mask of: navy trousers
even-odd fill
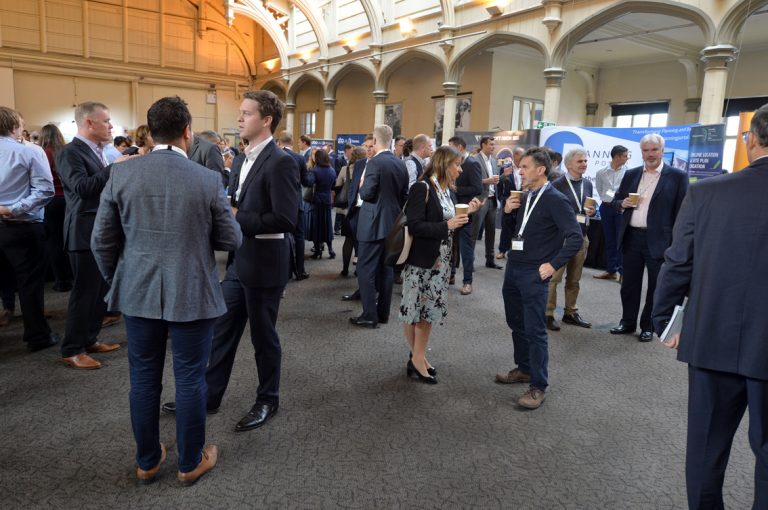
[[[768,381],[749,378],[736,374],[698,368],[689,365],[688,431],[686,458],[686,478],[689,509],[724,509],[722,488],[733,439],[746,409],[749,408],[749,442],[755,456],[754,493],[753,509],[768,509]]]
[[[193,471],[201,461],[201,453],[205,443],[206,409],[206,392],[205,371],[210,351],[214,319],[206,319],[188,322],[173,322],[129,316],[125,316],[130,376],[130,391],[129,395],[132,429],[137,446],[136,461],[140,468],[147,470],[157,465],[161,456],[159,433],[159,416],[162,382],[167,340],[170,333],[176,391],[176,435],[179,458],[178,463],[179,472]]]
[[[470,222],[461,227],[459,237],[460,246],[459,247],[461,263],[463,267],[463,284],[470,284],[473,282],[474,262],[475,256],[474,252],[475,242],[472,237],[472,222]]]
[[[530,374],[531,378],[530,387],[546,391],[548,384],[548,339],[546,329],[545,315],[548,296],[548,280],[542,281],[537,267],[532,266],[528,267],[507,263],[502,291],[507,325],[512,331],[515,364],[523,372]]]
[[[621,322],[635,328],[637,324],[637,320],[640,309],[644,269],[648,271],[648,282],[645,302],[640,319],[640,327],[642,331],[652,331],[651,313],[653,308],[653,297],[659,272],[664,259],[652,258],[648,246],[646,230],[628,227],[623,244],[623,279],[620,292],[623,312]]]
[[[602,203],[599,208],[602,227],[603,227],[606,253],[606,271],[609,273],[622,273],[622,255],[618,250],[618,240],[622,224],[623,216],[610,204]]]
[[[385,264],[385,253],[384,240],[377,241],[358,241],[358,261],[357,268],[359,288],[363,310],[361,317],[365,320],[380,322],[388,321],[390,310],[394,277],[393,267]]]

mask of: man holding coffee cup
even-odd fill
[[[549,282],[549,294],[546,315],[547,329],[558,332],[561,328],[553,316],[557,303],[557,287],[565,274],[565,302],[562,322],[585,328],[590,328],[591,324],[583,319],[578,312],[577,301],[580,288],[580,280],[589,245],[589,241],[587,236],[588,218],[594,216],[596,212],[592,181],[582,178],[587,169],[587,154],[583,148],[575,148],[566,153],[563,161],[566,168],[566,174],[553,181],[552,186],[565,195],[572,206],[583,237],[583,242],[579,251],[568,261],[566,265],[557,270]]]
[[[624,216],[618,242],[618,248],[623,258],[623,278],[621,287],[622,317],[619,325],[609,330],[613,334],[633,334],[636,330],[641,298],[644,269],[648,270],[648,285],[644,307],[640,319],[641,334],[639,340],[648,343],[652,338],[653,329],[651,319],[654,292],[659,271],[664,260],[664,253],[672,241],[672,229],[679,210],[688,188],[687,173],[663,163],[664,139],[660,135],[653,133],[644,136],[640,142],[644,166],[627,170],[613,201],[613,205]]]

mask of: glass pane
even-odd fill
[[[739,125],[739,116],[731,116],[726,119],[726,137],[734,137],[740,135],[738,131]]]
[[[632,127],[649,127],[650,115],[648,114],[640,114],[633,116]]]
[[[736,146],[736,138],[731,138],[725,140],[724,146],[723,163],[722,167],[730,172],[734,171],[733,166],[735,156]]]
[[[668,115],[667,113],[660,113],[656,114],[652,114],[650,122],[650,127],[666,127],[667,123]]]
[[[632,116],[630,115],[625,115],[621,116],[615,117],[616,121],[616,127],[623,128],[627,128],[632,127]]]
[[[521,129],[531,129],[532,111],[532,107],[531,103],[524,102],[522,103],[521,124],[522,124]]]
[[[520,100],[513,100],[513,109],[511,125],[511,130],[516,130],[520,129]]]
[[[543,119],[543,110],[544,106],[543,103],[535,103],[534,117],[534,121],[542,121]]]

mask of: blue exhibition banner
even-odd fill
[[[724,152],[725,130],[725,124],[714,124],[712,125],[698,125],[692,127],[690,135],[688,167],[689,179],[693,181],[722,174],[722,165]]]
[[[354,146],[362,146],[367,135],[368,134],[340,134],[336,136],[336,146],[337,158],[343,156],[344,149],[344,145],[348,143]]]
[[[698,125],[683,125],[677,126],[646,128],[566,127],[562,126],[542,127],[540,143],[564,155],[573,148],[580,147],[586,150],[588,159],[588,168],[585,176],[593,181],[597,171],[608,166],[611,160],[610,153],[614,146],[621,145],[629,149],[628,169],[643,165],[639,142],[644,135],[655,132],[665,139],[664,161],[686,172],[688,168],[690,135],[693,127]]]

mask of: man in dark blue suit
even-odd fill
[[[297,191],[299,198],[299,208],[297,221],[295,229],[293,233],[293,251],[291,257],[290,274],[294,275],[297,281],[309,278],[309,274],[305,270],[304,255],[305,247],[304,216],[302,194],[302,190],[300,186]],[[309,186],[311,185],[307,179],[307,167],[304,158],[299,154],[292,150],[293,142],[293,135],[288,131],[282,131],[279,136],[277,142],[278,146],[291,156],[297,162],[299,173],[299,180],[302,186]]]
[[[655,331],[661,334],[676,305],[688,295],[681,334],[667,340],[668,347],[679,348],[677,359],[688,364],[689,381],[686,474],[689,508],[723,509],[722,487],[733,438],[747,407],[749,411],[749,441],[756,457],[753,509],[768,509],[768,377],[768,316],[765,312],[765,304],[768,300],[768,237],[768,217],[763,206],[768,185],[768,104],[755,111],[749,132],[745,133],[749,166],[738,173],[710,178],[692,185],[683,203],[673,231],[673,243],[666,252],[656,291],[653,318]]]
[[[648,134],[641,139],[640,144],[644,165],[627,171],[614,198],[613,204],[623,215],[618,247],[623,256],[624,266],[621,294],[623,312],[620,324],[609,331],[613,334],[633,334],[636,330],[642,290],[644,268],[648,270],[648,285],[645,303],[640,320],[641,333],[639,340],[646,343],[652,339],[651,313],[653,308],[653,296],[660,267],[663,262],[664,252],[672,242],[672,229],[688,186],[687,173],[663,163],[664,138],[657,134]]]
[[[403,161],[395,157],[389,149],[392,139],[392,131],[389,126],[381,125],[374,129],[373,138],[376,155],[368,161],[360,181],[359,197],[363,202],[357,214],[357,239],[359,244],[358,261],[358,280],[363,310],[362,316],[350,318],[350,322],[356,326],[375,328],[379,323],[388,323],[394,275],[392,267],[385,264],[385,250],[384,241],[407,198],[408,188],[408,173]]]

